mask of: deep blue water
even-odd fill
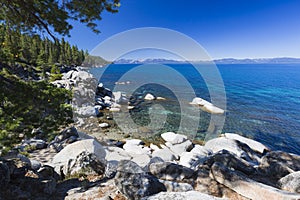
[[[294,153],[300,154],[300,64],[224,64],[217,65],[225,86],[227,102],[226,119],[222,132],[234,132],[252,138],[261,142],[275,150],[282,150]],[[209,95],[207,87],[202,78],[192,66],[187,64],[174,64],[169,66],[181,73],[189,82],[193,87],[197,96],[209,100]],[[103,68],[95,68],[90,70],[94,75],[99,78],[99,74],[105,69],[105,73],[101,76],[100,81],[108,87],[112,89],[121,76],[129,70],[134,68],[138,65],[126,65],[116,64]],[[143,93],[143,91],[151,92],[160,96],[169,97],[169,101],[165,102],[167,109],[169,107],[170,113],[174,114],[169,118],[176,121],[176,117],[180,111],[176,106],[176,99],[174,95],[170,90],[152,85],[147,85],[139,89],[138,93]],[[171,123],[166,126],[164,131],[175,131],[177,122]],[[135,122],[138,123],[142,118],[143,112],[140,110],[134,114],[137,116]],[[161,70],[157,71],[153,66],[153,70],[149,70],[147,74],[156,74],[167,73]],[[208,124],[205,121],[200,124],[199,131],[207,129]],[[165,80],[173,83],[178,88],[180,88],[180,83],[170,78]],[[209,114],[204,114],[204,118],[209,118]],[[142,80],[144,77],[138,77]],[[128,81],[134,82],[133,79]]]

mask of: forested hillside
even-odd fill
[[[63,39],[53,41],[47,38],[42,39],[39,35],[31,34],[23,34],[19,31],[11,29],[4,25],[0,25],[0,126],[0,148],[3,152],[7,151],[10,147],[27,137],[35,137],[33,130],[38,128],[43,132],[42,137],[45,139],[51,139],[59,128],[72,122],[72,110],[69,104],[72,96],[70,92],[64,89],[53,86],[48,82],[61,78],[61,66],[80,66],[87,55],[83,50],[79,50],[76,46],[72,46]]]
[[[13,64],[16,62],[28,64],[36,66],[44,66],[51,65],[57,63],[68,65],[80,65],[84,60],[85,54],[83,50],[78,50],[77,46],[72,46],[67,42],[64,39],[52,41],[48,38],[42,39],[39,35],[31,34],[22,34],[19,30],[14,30],[4,25],[0,25],[0,59],[2,63],[8,63]]]

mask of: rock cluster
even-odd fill
[[[1,188],[0,193],[0,199],[36,199],[42,196],[46,198],[50,198],[54,194],[56,190],[57,179],[58,177],[55,173],[53,168],[46,165],[42,167],[37,170],[32,168],[29,159],[25,159],[19,156],[5,158],[1,158],[0,165],[0,184]]]
[[[118,191],[128,199],[167,199],[171,198],[180,199],[188,198],[199,199],[216,199],[220,198],[239,199],[300,199],[299,188],[300,156],[280,151],[272,151],[259,142],[246,138],[236,134],[228,133],[209,141],[204,145],[193,144],[186,136],[170,132],[161,134],[164,144],[156,145],[152,144],[148,146],[140,139],[129,139],[122,143],[110,143],[109,146],[103,145],[95,139],[86,137],[83,133],[82,137],[76,135],[76,129],[71,128],[63,131],[55,140],[60,141],[66,141],[73,136],[77,136],[76,140],[70,144],[65,142],[62,148],[46,165],[20,155],[10,158],[2,159],[0,163],[0,185],[8,191],[17,190],[28,198],[32,198],[35,194],[28,192],[25,185],[30,184],[37,185],[33,192],[49,195],[60,190],[56,185],[58,178],[62,180],[66,177],[79,174],[97,176],[107,180],[109,191]],[[2,191],[1,196],[9,195]],[[76,195],[72,193],[68,192],[69,195]],[[92,193],[93,189],[87,189]],[[111,193],[106,195],[111,197]]]

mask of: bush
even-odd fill
[[[58,127],[65,126],[71,122],[72,122],[72,108],[68,103],[71,101],[72,95],[70,91],[60,88],[54,86],[45,81],[24,81],[6,71],[2,71],[0,74],[0,82],[1,80],[0,89],[0,149],[4,147],[10,147],[20,142],[19,134],[22,133],[29,137],[32,137],[31,132],[33,128],[41,128],[45,134],[44,139],[48,138],[60,128]]]

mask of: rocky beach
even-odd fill
[[[104,200],[113,199],[117,200],[124,199],[172,199],[176,200],[193,199],[263,199],[300,199],[300,155],[293,154],[281,151],[275,151],[257,141],[247,138],[235,133],[223,133],[218,137],[200,144],[185,135],[168,132],[163,133],[155,140],[150,140],[143,138],[143,131],[129,135],[119,130],[113,119],[113,113],[121,113],[125,110],[131,110],[140,106],[138,100],[128,97],[121,92],[112,92],[94,78],[90,73],[79,68],[73,68],[63,73],[62,80],[55,80],[52,84],[72,91],[73,95],[72,106],[74,110],[74,124],[60,132],[50,143],[36,137],[24,140],[13,150],[0,160],[0,199],[100,199]],[[198,104],[200,108],[212,113],[223,114],[225,111],[201,99],[194,99],[193,104]],[[164,101],[163,97],[158,97],[149,93],[144,96],[144,101]]]

